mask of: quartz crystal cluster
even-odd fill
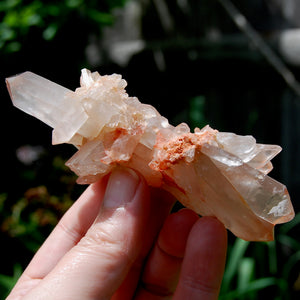
[[[97,72],[91,73],[88,69],[83,69],[80,81],[81,86],[74,92],[35,74],[28,72],[6,79],[7,86],[14,105],[20,109],[38,118],[53,128],[53,144],[68,143],[75,145],[78,150],[66,163],[78,176],[78,183],[85,184],[93,183],[107,174],[118,165],[127,166],[143,174],[149,185],[167,190],[171,193],[184,205],[203,215],[215,216],[230,230],[236,235],[246,240],[259,241],[268,241],[273,239],[273,228],[275,224],[287,222],[293,218],[294,212],[286,187],[267,175],[272,168],[271,159],[282,150],[279,146],[258,144],[252,136],[241,136],[231,133],[219,132],[207,126],[191,133],[189,127],[183,123],[175,127],[169,124],[168,120],[160,115],[154,107],[141,103],[137,98],[128,96],[125,90],[127,82],[118,75],[100,76]]]

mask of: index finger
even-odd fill
[[[32,279],[40,279],[45,277],[54,267],[57,263],[70,249],[74,247],[85,234],[94,221],[100,209],[104,194],[107,182],[107,178],[103,178],[103,179],[89,186],[80,197],[65,214],[41,247],[36,254],[24,272],[19,281],[22,281],[22,277],[29,277]]]

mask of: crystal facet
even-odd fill
[[[128,96],[125,90],[127,83],[120,75],[101,76],[96,72],[92,73],[84,68],[80,80],[81,86],[74,92],[30,72],[6,79],[9,92],[14,105],[20,109],[38,118],[53,128],[53,144],[64,143],[74,144],[79,150],[66,163],[78,176],[78,183],[87,184],[92,183],[100,179],[118,165],[122,165],[135,169],[144,176],[149,185],[162,188],[170,192],[184,205],[203,215],[215,216],[236,235],[246,240],[264,241],[273,240],[273,228],[275,224],[287,222],[294,217],[294,212],[286,187],[268,176],[272,168],[271,159],[281,151],[280,146],[257,144],[253,136],[242,136],[231,133],[219,132],[207,126],[192,133],[187,125],[183,123],[175,127],[169,124],[168,120],[160,115],[154,107],[141,103],[137,98]]]

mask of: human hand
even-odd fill
[[[224,270],[226,252],[227,236],[225,228],[217,219],[210,217],[199,218],[192,210],[184,209],[174,214],[168,215],[175,199],[162,191],[150,190],[142,177],[138,175],[132,170],[119,168],[110,175],[90,186],[66,213],[30,263],[7,299],[59,299],[159,299],[217,299]]]

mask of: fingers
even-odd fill
[[[138,292],[136,299],[165,299],[174,293],[178,280],[181,265],[184,254],[188,236],[191,229],[194,224],[199,218],[197,214],[192,211],[184,208],[183,210],[168,216],[162,228],[155,245],[149,257],[142,276],[142,286]]]
[[[114,295],[112,299],[114,300],[121,299],[123,300],[128,299],[133,299],[136,293],[136,289],[140,280],[141,272],[143,268],[145,262],[154,243],[157,238],[158,233],[162,227],[165,220],[170,213],[170,211],[176,200],[173,196],[166,192],[160,189],[152,188],[150,191],[151,196],[149,216],[151,217],[148,220],[145,228],[145,232],[143,238],[143,244],[140,252],[137,258],[133,264],[125,279]]]
[[[223,275],[225,265],[227,242],[227,234],[223,224],[216,219],[211,217],[204,217],[196,222],[191,231],[188,239],[185,256],[183,261],[181,273],[178,286],[173,299],[197,299],[208,300],[217,299]]]
[[[60,298],[69,299],[110,299],[114,292],[125,278],[135,260],[140,252],[144,235],[144,230],[149,219],[149,206],[150,200],[148,188],[143,179],[131,170],[119,169],[114,172],[110,177],[108,182],[101,209],[92,225],[85,235],[76,246],[71,249],[58,263],[54,268],[35,289],[28,294],[28,299],[53,299],[60,295]]]

